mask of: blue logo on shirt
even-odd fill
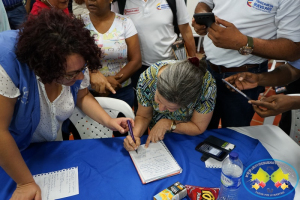
[[[251,4],[252,7],[258,10],[262,10],[261,11],[270,13],[274,6],[270,4],[264,2],[260,0],[256,0],[256,2]]]
[[[162,4],[158,3],[157,5],[157,9],[160,10],[170,9],[169,4]]]

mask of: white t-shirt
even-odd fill
[[[106,33],[102,34],[97,31],[91,21],[89,14],[83,15],[81,17],[85,24],[85,28],[90,30],[91,36],[94,36],[95,42],[102,51],[101,56],[101,61],[102,67],[99,71],[105,76],[113,76],[117,74],[128,62],[127,57],[127,45],[125,39],[129,38],[138,33],[132,21],[129,17],[121,15],[116,13],[115,18],[110,28]],[[123,87],[128,86],[131,82],[130,78],[121,84]]]
[[[205,3],[211,8],[213,8],[213,13],[220,18],[232,23],[245,35],[256,38],[267,39],[286,38],[296,42],[300,42],[300,0],[229,0],[225,1],[217,0],[200,0],[199,2]],[[204,50],[209,61],[217,65],[223,65],[227,67],[236,67],[245,64],[256,64],[261,63],[267,59],[252,55],[240,55],[237,50],[225,49],[216,47],[212,42],[210,38],[206,35],[204,39]],[[255,43],[254,48],[255,50]]]
[[[147,3],[143,0],[126,0],[126,3],[124,11],[124,15],[129,16],[132,20],[138,32],[139,40],[141,49],[142,59],[143,65],[149,65],[156,63],[157,61],[175,59],[175,58],[172,52],[171,46],[175,41],[177,39],[177,35],[174,31],[173,20],[173,14],[166,0],[147,0]],[[177,18],[178,24],[180,25],[189,23],[190,19],[188,13],[184,0],[176,0]],[[119,13],[118,3],[114,2],[111,7],[112,11]]]
[[[39,82],[39,77],[36,77],[39,91],[40,109],[40,120],[38,125],[32,137],[31,143],[37,142],[52,141],[57,140],[57,134],[64,120],[65,120],[71,116],[74,110],[75,106],[73,96],[71,92],[70,86],[66,86],[62,85],[62,90],[59,96],[52,102],[49,101],[44,85],[40,80]],[[19,96],[20,92],[18,88],[14,85],[11,79],[0,64],[0,75],[2,78],[0,84],[0,95],[10,98],[15,98]],[[89,70],[85,70],[84,77],[80,86],[80,90],[88,87],[90,83]]]

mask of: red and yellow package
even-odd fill
[[[218,196],[219,192],[219,188],[215,188],[201,187],[197,186],[185,185],[185,186],[187,190],[188,197],[192,200],[216,200]]]

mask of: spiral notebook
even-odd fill
[[[79,194],[78,170],[78,167],[72,167],[70,168],[39,174],[34,175],[33,177],[35,181],[40,188],[42,192],[42,199],[45,200],[54,200],[62,198],[68,197]]]
[[[167,177],[179,174],[182,172],[182,168],[178,164],[166,146],[163,141],[155,143],[150,143],[147,149],[145,145],[141,145],[138,149],[138,154],[134,151],[130,151],[129,153],[134,164],[136,168],[142,182],[144,184],[161,179]]]

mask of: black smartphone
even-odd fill
[[[193,15],[194,18],[197,24],[204,25],[208,28],[209,27],[215,22],[215,18],[214,13],[210,12],[211,13],[197,13]]]
[[[195,149],[200,152],[207,155],[208,156],[220,161],[224,160],[228,154],[229,152],[224,149],[218,147],[210,143],[206,142],[201,142],[201,143],[197,145]]]

